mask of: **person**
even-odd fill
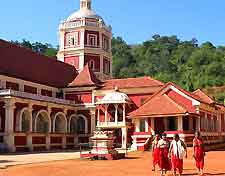
[[[169,150],[169,140],[168,142],[165,132],[162,136],[162,140],[161,138],[158,143],[159,153],[159,164],[161,172],[161,176],[166,175],[167,171],[170,170],[171,166],[170,161],[168,156]]]
[[[195,134],[195,138],[193,140],[193,156],[195,160],[196,164],[196,166],[200,175],[203,175],[204,161],[205,152],[204,147],[203,140],[202,140],[200,132],[196,132]]]
[[[153,162],[153,166],[152,171],[156,171],[155,170],[156,165],[159,165],[159,152],[158,143],[160,139],[160,135],[158,134],[156,134],[155,137],[154,141],[152,143],[152,152]]]
[[[180,138],[178,134],[175,134],[172,142],[171,143],[169,151],[169,157],[171,157],[172,168],[174,173],[174,176],[176,175],[176,171],[178,170],[179,174],[179,176],[181,176],[183,171],[183,161],[184,155],[187,159],[187,149],[185,143],[181,140],[180,139]]]

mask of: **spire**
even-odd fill
[[[91,10],[91,0],[80,0],[80,9],[86,9]]]

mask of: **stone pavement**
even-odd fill
[[[1,155],[0,153],[0,168],[6,168],[10,166],[20,165],[27,164],[39,163],[53,161],[67,160],[76,159],[80,158],[80,152],[77,152],[72,151],[68,152],[60,152],[42,153],[37,153],[19,154],[7,154]]]

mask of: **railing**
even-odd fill
[[[126,123],[124,122],[98,122],[97,126],[100,127],[113,127],[122,126],[126,126]]]
[[[70,28],[85,27],[83,26],[98,27],[103,28],[108,31],[111,31],[112,30],[110,26],[109,27],[104,24],[100,22],[94,22],[83,20],[79,20],[81,21],[69,22],[65,22],[61,23],[60,28],[62,29],[66,28],[66,29]]]
[[[35,100],[42,101],[50,102],[54,103],[67,105],[78,106],[75,101],[68,100],[62,99],[51,97],[49,97],[41,95],[33,94],[25,92],[16,91],[14,90],[6,89],[4,90],[0,90],[0,96],[12,96],[24,98]]]

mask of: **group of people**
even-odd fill
[[[167,171],[171,170],[172,169],[174,176],[175,176],[177,172],[178,170],[179,175],[182,175],[183,169],[183,159],[188,157],[187,156],[187,148],[185,144],[180,138],[178,134],[175,134],[172,141],[170,143],[165,134],[162,134],[162,138],[158,133],[155,137],[154,141],[152,143],[153,165],[153,169],[151,170],[155,171],[157,164],[160,168],[161,174],[161,176],[166,175]],[[193,157],[195,160],[197,169],[198,169],[200,175],[203,175],[204,160],[205,152],[203,142],[201,137],[200,132],[195,132],[195,137],[193,141]]]

